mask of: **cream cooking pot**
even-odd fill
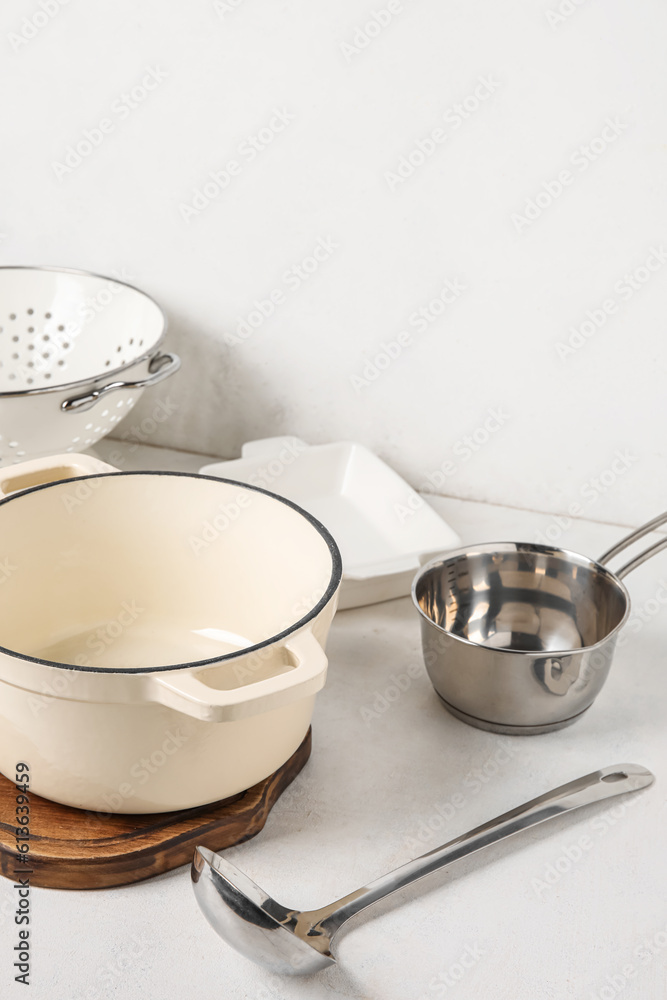
[[[20,760],[30,765],[31,791],[61,803],[98,812],[141,813],[183,809],[216,801],[243,791],[281,766],[302,742],[310,724],[315,696],[325,683],[327,663],[324,647],[335,608],[341,576],[340,554],[333,538],[318,521],[289,501],[254,487],[202,475],[161,472],[121,472],[82,454],[40,459],[0,471],[0,757],[0,772],[12,776]]]

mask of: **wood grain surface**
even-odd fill
[[[194,847],[201,842],[215,851],[245,841],[261,831],[274,804],[304,766],[310,756],[312,737],[310,728],[301,745],[284,765],[269,777],[238,796],[194,809],[160,814],[132,815],[124,814],[102,815],[61,805],[35,795],[30,794],[30,838],[29,865],[17,861],[15,827],[17,789],[14,783],[0,774],[0,873],[7,878],[25,877],[28,870],[31,885],[63,889],[107,888],[137,882],[173,869],[191,861]]]

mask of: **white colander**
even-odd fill
[[[177,356],[159,351],[166,325],[162,310],[149,296],[122,281],[85,272],[59,268],[7,266],[0,268],[0,462],[8,463],[51,454],[85,450],[111,431],[136,403],[145,387],[163,380],[178,370],[181,362]]]

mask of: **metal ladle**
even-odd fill
[[[286,974],[311,974],[333,964],[332,943],[344,923],[357,913],[401,888],[514,834],[583,806],[651,785],[655,776],[647,769],[637,764],[620,764],[596,771],[544,794],[488,822],[328,905],[316,910],[300,911],[286,907],[274,900],[252,880],[220,855],[204,847],[196,847],[191,873],[194,891],[200,907],[209,923],[226,942],[247,957],[275,972]]]

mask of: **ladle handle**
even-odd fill
[[[667,511],[648,522],[625,537],[619,542],[604,553],[598,560],[601,565],[605,565],[618,554],[654,530],[667,522]],[[622,566],[615,574],[620,580],[640,565],[667,547],[667,536],[655,543]]]
[[[320,917],[318,924],[331,938],[345,921],[368,906],[398,890],[434,872],[444,868],[478,851],[527,829],[576,809],[617,795],[646,787],[654,781],[654,775],[647,769],[637,764],[620,764],[599,770],[557,788],[497,817],[454,840],[408,863],[315,913],[311,912],[310,917]]]

